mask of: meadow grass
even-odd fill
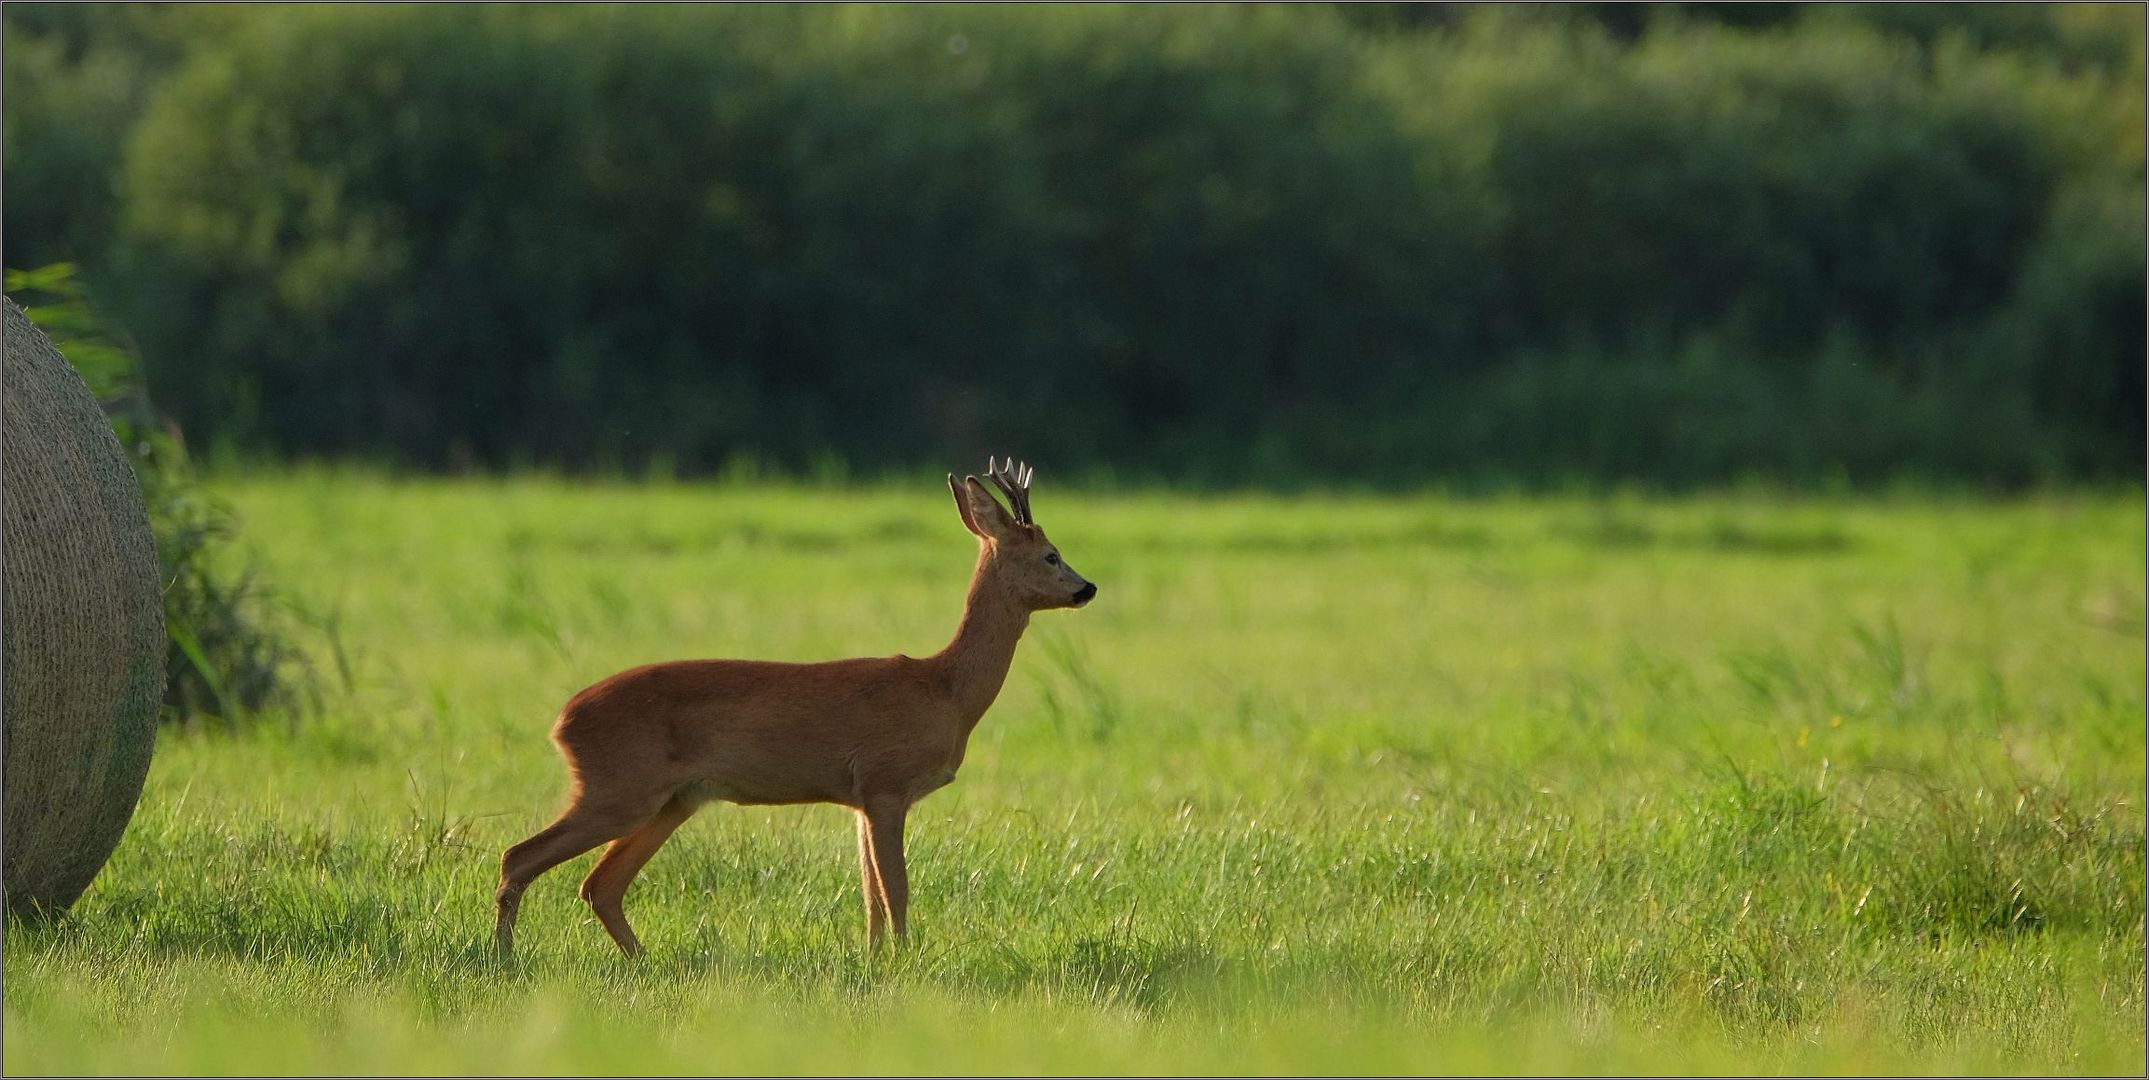
[[[953,629],[974,551],[938,481],[851,490],[754,484],[417,481],[332,469],[222,480],[269,577],[307,611],[323,706],[240,735],[167,733],[127,840],[68,920],[6,932],[4,1066],[9,1073],[933,1073],[2134,1072],[2144,1069],[2144,543],[2142,494],[1971,499],[1182,497],[1037,490],[1038,519],[1102,594],[1089,609],[1038,617],[957,781],[912,814],[913,941],[900,955],[867,955],[849,815],[832,807],[707,808],[650,864],[627,900],[649,956],[624,962],[573,894],[590,856],[543,877],[524,900],[519,963],[503,968],[487,954],[499,851],[551,819],[565,788],[547,725],[570,693],[626,665],[695,655],[811,659],[937,650]]]

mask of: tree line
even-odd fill
[[[745,459],[791,469],[831,460],[863,473],[965,461],[1009,447],[1061,470],[1219,484],[1640,482],[1680,488],[1760,476],[1795,485],[1922,478],[1997,487],[2142,477],[2144,328],[2143,14],[2138,6],[1386,5],[1191,8],[10,5],[5,17],[6,265],[79,264],[98,309],[132,337],[155,400],[192,442],[263,456],[361,458],[420,468],[718,469]]]

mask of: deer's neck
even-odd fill
[[[943,666],[961,720],[963,737],[967,736],[998,695],[1011,664],[1014,651],[1028,623],[1030,613],[1007,595],[994,579],[993,568],[983,552],[971,584],[960,625],[951,642],[936,658]]]

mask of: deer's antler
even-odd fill
[[[997,457],[989,457],[987,475],[1005,495],[1018,523],[1034,525],[1028,493],[1034,470],[1025,464],[1017,463],[1011,458],[1003,464],[998,462]]]

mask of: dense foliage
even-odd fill
[[[718,466],[738,458],[876,470],[964,460],[1007,446],[1059,464],[1211,482],[1635,479],[1679,486],[1762,474],[1795,483],[1884,481],[1906,473],[1989,484],[2140,477],[2143,457],[2143,70],[2139,8],[1901,9],[1722,5],[1459,10],[1440,5],[1170,9],[507,7],[78,8],[12,8],[7,17],[7,263],[77,258],[142,343],[156,393],[195,439],[273,455],[360,456],[415,465]]]

